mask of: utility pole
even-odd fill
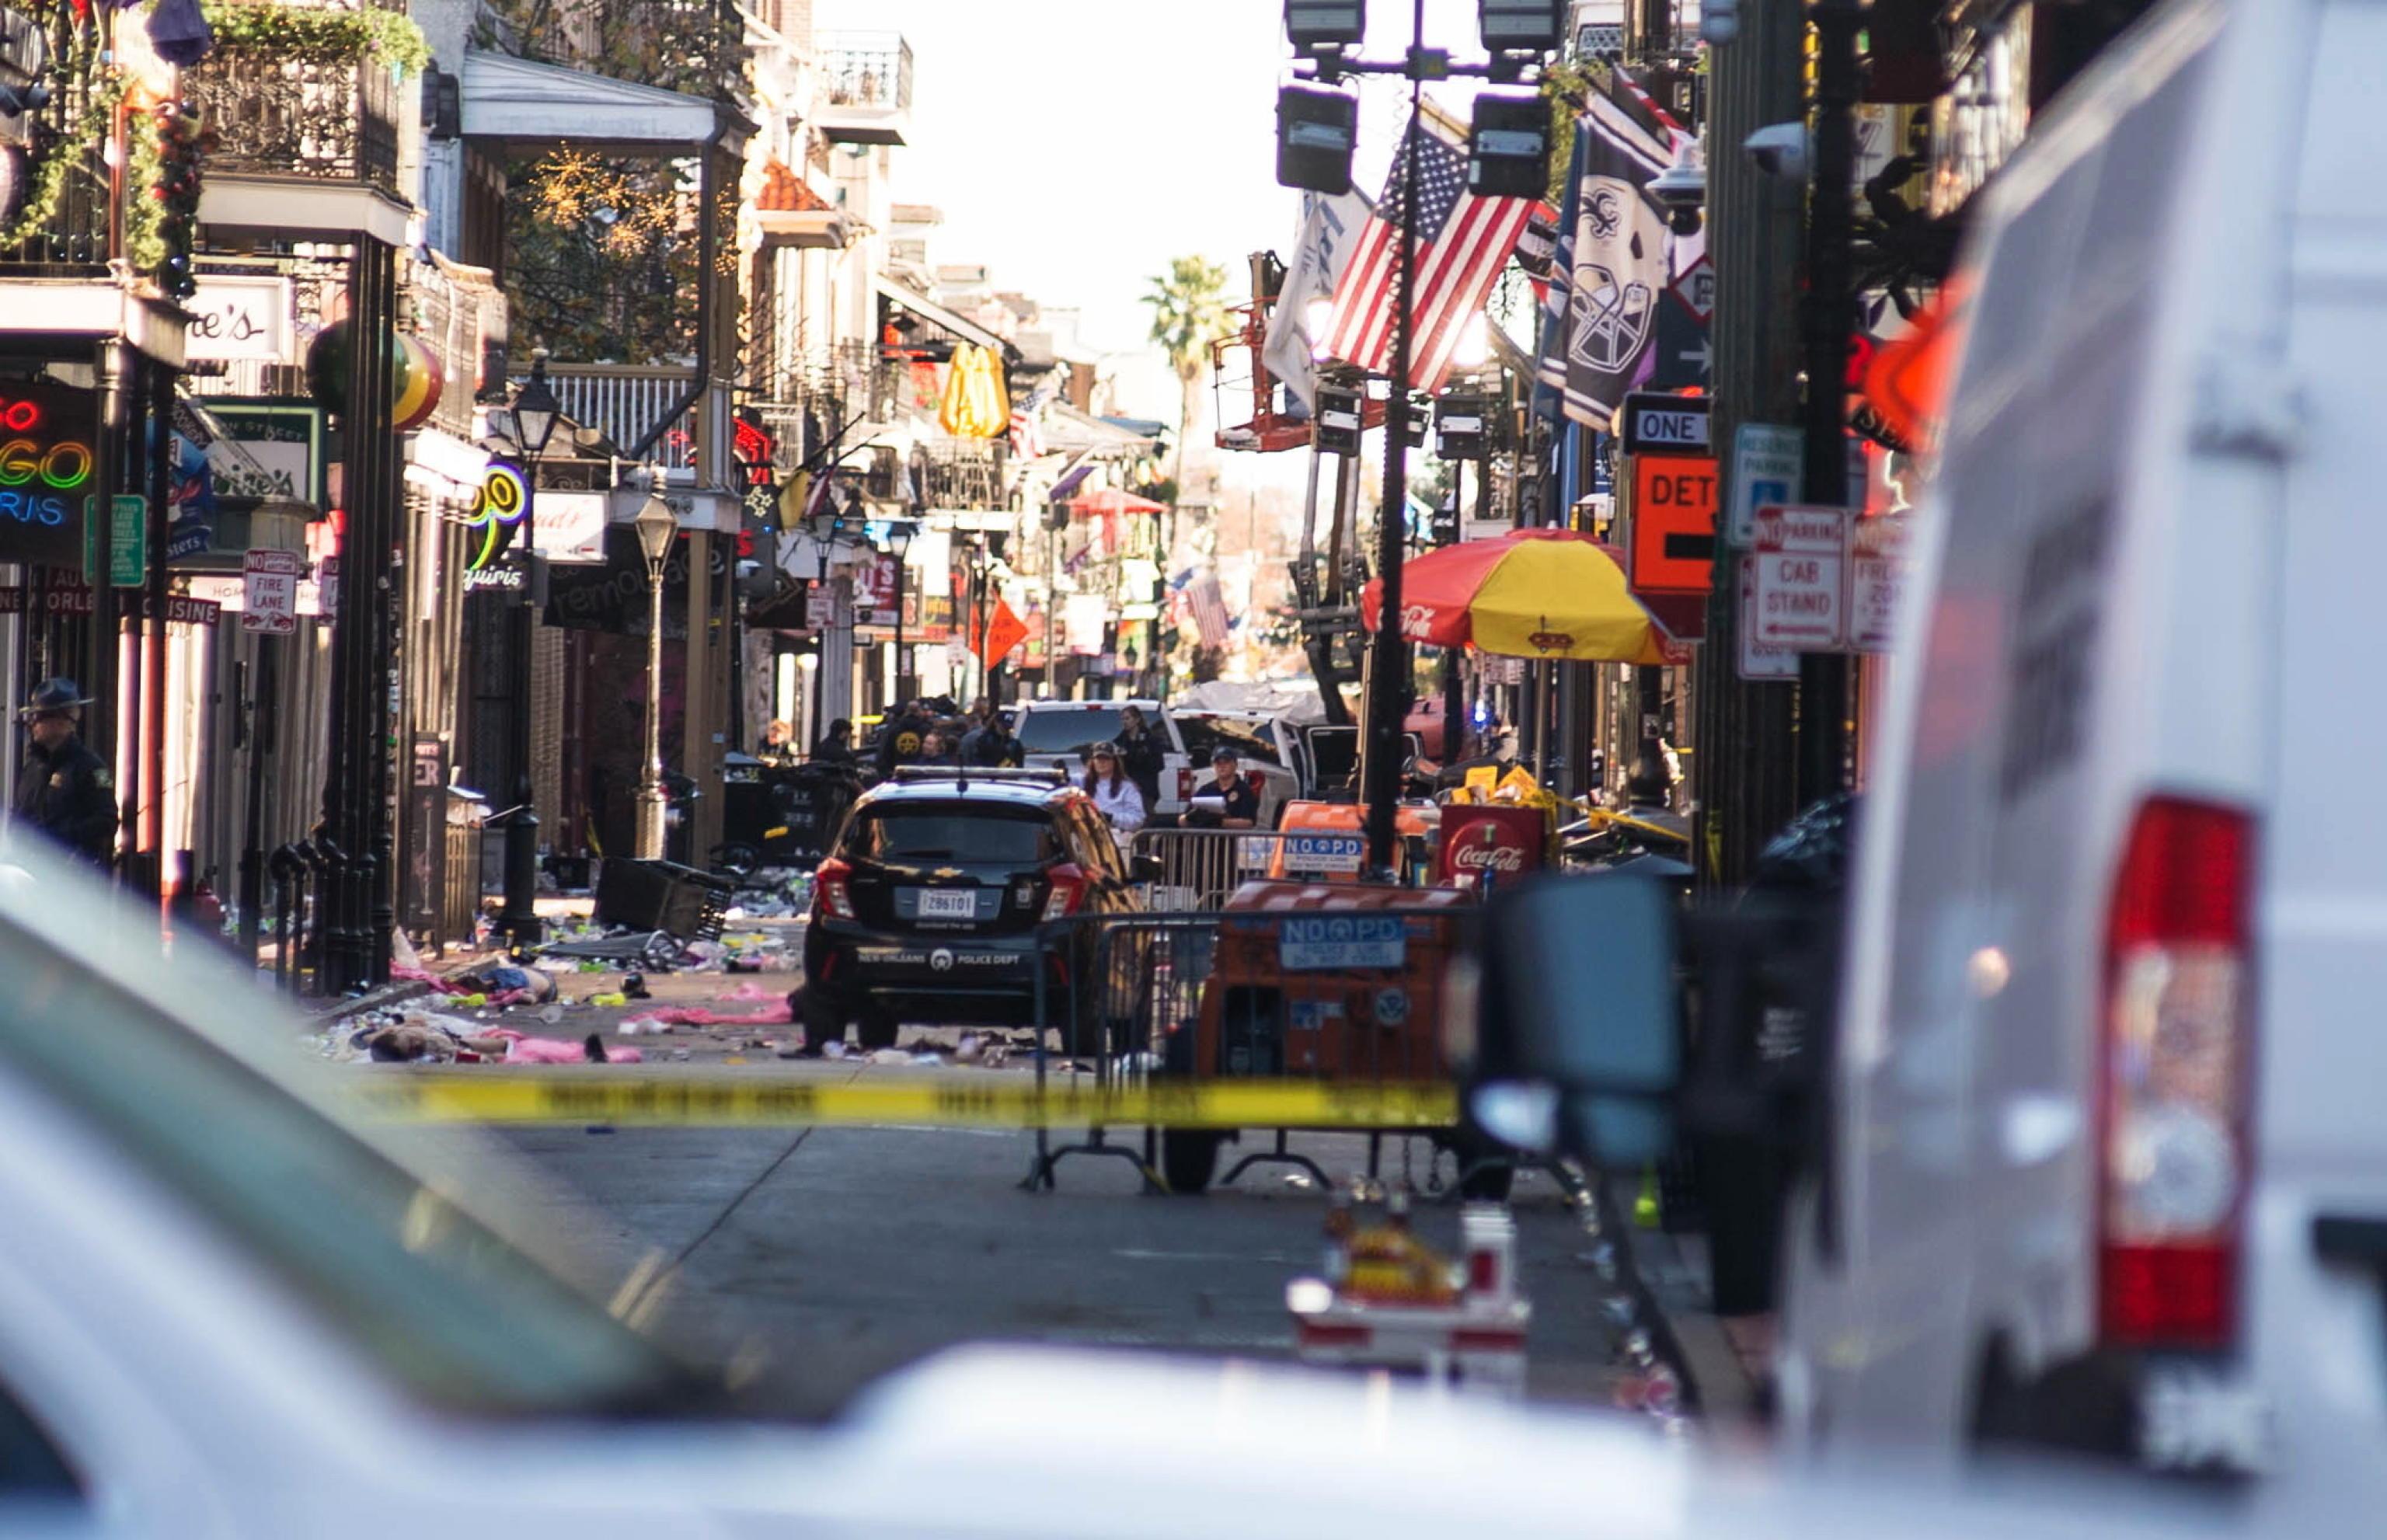
[[[1744,423],[1791,423],[1798,410],[1798,285],[1802,206],[1801,190],[1762,170],[1741,148],[1758,128],[1799,119],[1802,109],[1805,27],[1800,0],[1761,0],[1737,7],[1736,35],[1711,44],[1708,170],[1708,236],[1718,284],[1713,329],[1713,434],[1727,509],[1733,493],[1734,442]],[[1738,675],[1738,562],[1746,549],[1729,545],[1721,528],[1704,643],[1696,662],[1697,753],[1694,757],[1695,863],[1705,884],[1730,886],[1743,880],[1762,843],[1795,812],[1793,713],[1796,690],[1786,683],[1743,681]]]
[[[1804,495],[1810,503],[1840,506],[1848,500],[1845,378],[1855,314],[1850,248],[1853,222],[1854,128],[1852,115],[1862,90],[1858,41],[1865,15],[1859,0],[1813,0],[1809,11],[1817,35],[1814,167],[1808,231],[1808,290],[1804,305],[1807,381],[1803,423],[1805,442]],[[1844,789],[1847,749],[1848,658],[1842,653],[1802,654],[1800,684],[1799,802],[1803,805]]]
[[[1410,120],[1402,142],[1401,196],[1391,358],[1391,389],[1386,402],[1383,481],[1378,533],[1378,571],[1382,598],[1370,662],[1362,768],[1368,867],[1380,875],[1395,871],[1396,827],[1401,780],[1407,644],[1401,633],[1406,501],[1406,464],[1409,420],[1418,163],[1421,122],[1422,77],[1411,69]],[[1424,0],[1413,0],[1410,59],[1415,60],[1424,48]]]

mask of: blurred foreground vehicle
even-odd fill
[[[32,877],[0,885],[0,1533],[12,1536],[1094,1536],[1582,1534],[1612,1525],[1636,1536],[2153,1540],[2235,1533],[2126,1486],[2058,1484],[2038,1476],[1950,1484],[1891,1471],[1796,1479],[1659,1437],[1640,1420],[1543,1413],[1280,1368],[1019,1348],[968,1348],[890,1378],[827,1429],[774,1423],[758,1413],[761,1381],[676,1357],[563,1281],[520,1235],[530,1187],[502,1151],[462,1131],[356,1125],[335,1076],[294,1043],[301,1024],[253,981],[206,957],[160,962],[141,914],[38,852],[19,857]],[[618,1313],[643,1319],[638,1290],[624,1288]]]
[[[1970,312],[1857,851],[1836,1026],[1788,1076],[1766,1038],[1803,1011],[1706,916],[1692,918],[1693,1029],[1708,1051],[1733,1043],[1737,1082],[1695,1074],[1686,1108],[1746,1116],[1771,1102],[1804,1174],[1786,1218],[1781,1407],[1793,1436],[1820,1445],[1897,1438],[1945,1449],[2019,1441],[2172,1469],[2254,1475],[2253,1511],[2338,1533],[2387,1494],[2387,832],[2368,772],[2387,758],[2387,722],[2368,702],[2387,611],[2371,589],[2387,559],[2369,457],[2387,402],[2387,192],[2375,95],[2387,9],[2372,4],[2171,4],[2078,80],[1987,191],[1967,258]],[[1605,901],[1575,897],[1520,967],[1616,1001],[1615,961],[1586,949]],[[1580,1016],[1577,1034],[1674,1031],[1647,978],[1638,1012]]]

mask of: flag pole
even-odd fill
[[[1370,671],[1365,757],[1363,767],[1367,860],[1371,872],[1385,881],[1395,877],[1396,818],[1401,788],[1408,674],[1401,625],[1406,525],[1406,457],[1410,399],[1411,327],[1422,82],[1420,62],[1423,48],[1425,0],[1414,0],[1408,73],[1411,86],[1411,117],[1402,144],[1401,195],[1392,335],[1391,388],[1386,409],[1383,483],[1379,528],[1378,568],[1381,601]]]

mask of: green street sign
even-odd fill
[[[114,499],[114,515],[107,562],[108,584],[118,587],[139,587],[146,583],[146,499],[137,495],[118,495]],[[82,574],[86,583],[96,585],[101,565],[101,528],[95,498],[85,498],[83,506]]]
[[[139,587],[145,584],[147,547],[146,532],[147,499],[137,495],[120,495],[115,498],[109,559],[109,582],[117,587]]]

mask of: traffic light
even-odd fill
[[[1543,197],[1548,186],[1550,120],[1548,104],[1538,95],[1514,96],[1480,93],[1473,104],[1468,170],[1468,190],[1477,196]]]
[[[1276,177],[1280,184],[1337,196],[1351,190],[1351,162],[1356,138],[1357,98],[1337,91],[1288,84],[1279,94]]]

